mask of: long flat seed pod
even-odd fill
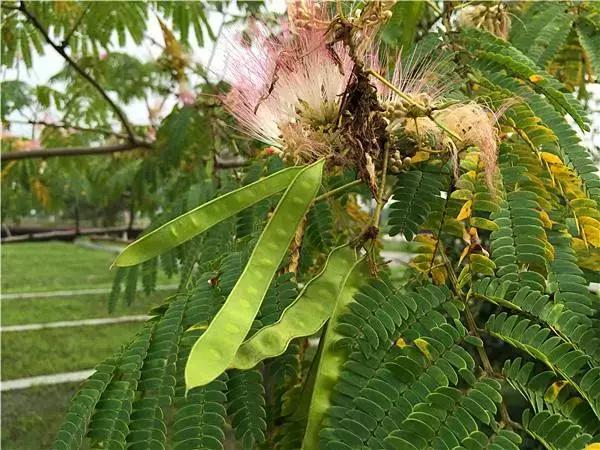
[[[309,336],[317,332],[330,317],[335,306],[340,285],[358,258],[357,252],[347,245],[335,248],[330,254],[323,269],[319,274],[309,281],[292,304],[285,309],[277,322],[260,330],[241,345],[231,366],[232,368],[245,369],[253,368],[259,361],[283,354],[293,338]]]
[[[324,416],[331,403],[331,395],[335,385],[338,380],[345,357],[344,351],[337,344],[342,337],[336,330],[339,317],[343,314],[360,286],[368,276],[369,271],[367,261],[363,258],[354,264],[342,283],[334,310],[324,335],[323,352],[320,359],[311,400],[307,425],[301,450],[319,450],[319,434]]]
[[[320,160],[302,170],[292,182],[284,194],[264,229],[253,251],[245,268],[222,308],[217,314],[205,332],[193,346],[185,370],[186,390],[209,383],[222,373],[232,362],[238,349],[247,335],[276,271],[287,251],[297,227],[307,211],[320,187],[324,160]]]
[[[143,236],[125,248],[114,261],[113,265],[122,267],[136,265],[163,253],[189,240],[222,221],[259,202],[287,188],[304,167],[290,167],[243,187],[223,195],[173,219],[155,230]]]

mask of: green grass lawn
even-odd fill
[[[92,368],[104,359],[112,354],[131,339],[143,324],[139,322],[99,326],[75,327],[19,332],[8,332],[2,334],[2,380],[81,370]]]
[[[3,292],[30,292],[79,289],[94,287],[110,286],[114,275],[108,268],[116,255],[108,251],[96,250],[84,248],[69,243],[55,242],[49,243],[23,243],[3,245],[1,258],[2,266],[2,277],[1,286]]]
[[[2,246],[1,263],[2,274],[1,287],[3,293],[16,292],[34,292],[83,289],[88,288],[111,287],[115,271],[108,270],[117,253],[106,250],[85,248],[72,243],[56,242],[41,242],[39,243],[25,243],[7,244]],[[172,283],[163,272],[159,272],[157,283],[162,284]]]
[[[70,399],[77,390],[79,384],[73,383],[48,386],[40,386],[22,390],[2,392],[2,429],[1,446],[3,450],[35,450],[51,448],[52,442],[67,410]]]
[[[66,321],[128,315],[144,314],[148,312],[151,307],[159,305],[170,295],[172,291],[158,291],[147,297],[143,292],[139,292],[137,297],[131,306],[124,305],[121,300],[112,315],[108,313],[107,300],[109,294],[49,298],[45,299],[19,299],[7,300],[2,303],[2,313],[1,322],[2,326],[61,321]]]
[[[131,339],[143,323],[137,322],[110,325],[41,330],[28,332],[2,332],[2,380],[81,370],[92,368]],[[2,278],[1,283],[2,292],[35,292],[110,287],[115,273],[108,269],[116,254],[107,250],[84,248],[74,244],[58,242],[3,244],[1,259]],[[35,450],[49,448],[63,419],[70,399],[77,389],[78,384],[69,383],[2,392],[2,448],[9,450]],[[108,317],[107,304],[108,294],[81,296],[2,300],[2,326],[11,325]],[[169,291],[160,291],[147,298],[141,291],[131,307],[119,304],[113,316],[143,314],[169,296]],[[158,284],[177,283],[159,272]]]

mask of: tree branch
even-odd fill
[[[46,158],[64,156],[77,156],[90,155],[107,154],[137,150],[148,150],[153,147],[148,143],[142,142],[136,142],[132,143],[125,143],[112,145],[93,147],[77,147],[61,148],[39,149],[27,150],[21,151],[5,152],[0,155],[0,162],[36,158]]]
[[[122,133],[119,133],[111,130],[98,128],[87,127],[83,127],[66,123],[55,123],[39,120],[12,120],[12,119],[7,122],[10,124],[12,123],[28,125],[40,125],[53,128],[62,129],[71,129],[84,132],[96,133],[101,134],[107,136],[113,136],[121,138],[127,138],[128,136]]]
[[[126,143],[103,146],[91,147],[74,147],[60,148],[40,149],[6,152],[0,154],[0,162],[28,159],[41,158],[77,156],[94,155],[106,155],[116,153],[138,150],[154,150],[153,144],[148,142],[138,142],[132,143]],[[244,167],[248,166],[248,161],[239,157],[231,159],[226,159],[216,156],[215,161],[215,168],[220,169],[232,169]]]
[[[53,41],[46,30],[34,14],[28,10],[24,1],[21,1],[19,9],[26,17],[31,24],[42,34],[47,43],[55,49],[75,71],[91,84],[113,109],[126,130],[129,139],[131,143],[137,143],[137,139],[131,125],[127,119],[124,113],[113,101],[104,89],[81,67],[66,53],[64,48]]]

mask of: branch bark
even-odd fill
[[[55,123],[39,120],[12,120],[12,119],[8,121],[9,124],[16,123],[14,124],[37,125],[45,126],[47,127],[61,129],[71,129],[84,132],[96,133],[101,134],[107,136],[113,136],[121,138],[127,138],[128,136],[122,133],[117,132],[107,129],[87,127],[83,127],[66,123]]]
[[[153,144],[146,142],[137,142],[135,143],[125,143],[112,145],[92,147],[73,147],[61,148],[39,149],[18,151],[6,152],[0,154],[0,162],[28,159],[41,158],[76,156],[95,155],[101,155],[138,150],[143,150],[145,151],[154,149]],[[215,168],[220,169],[232,169],[248,166],[248,161],[239,157],[231,159],[226,159],[216,156],[215,161]]]
[[[33,13],[27,9],[25,2],[21,1],[19,9],[26,17],[31,24],[40,32],[48,44],[53,47],[56,52],[60,54],[71,67],[81,76],[92,85],[107,102],[114,111],[125,128],[128,137],[131,143],[137,143],[137,139],[132,127],[124,113],[116,104],[94,78],[93,78],[66,53],[64,48],[53,41],[44,27]]]
[[[77,156],[90,155],[107,154],[137,150],[148,150],[152,148],[150,144],[142,142],[136,142],[94,147],[75,147],[61,148],[41,149],[7,152],[0,154],[0,161],[4,162],[9,161],[36,158],[46,158],[64,156]]]

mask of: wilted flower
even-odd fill
[[[419,57],[416,53],[404,61],[401,56],[396,60],[389,84],[381,80],[376,81],[381,103],[386,107],[386,116],[390,122],[388,129],[392,137],[390,142],[399,141],[401,146],[405,146],[404,138],[409,137],[416,145],[416,150],[427,150],[437,153],[448,153],[453,162],[456,175],[458,175],[458,161],[459,153],[472,145],[479,149],[488,184],[492,186],[493,176],[497,167],[497,132],[495,125],[498,116],[475,103],[451,102],[447,105],[441,104],[443,99],[451,90],[455,83],[448,60],[433,53]],[[372,57],[372,66],[377,73],[383,72],[377,58]]]
[[[319,2],[312,0],[292,0],[288,2],[288,8],[287,8],[289,28],[291,32],[296,33],[301,29],[311,29],[326,32],[331,23],[327,8],[326,2]]]
[[[223,99],[225,107],[238,121],[245,131],[260,141],[280,149],[295,160],[311,160],[331,151],[331,146],[335,144],[334,128],[338,118],[341,100],[351,75],[353,64],[344,46],[340,43],[329,48],[322,32],[310,29],[299,29],[297,34],[285,33],[278,37],[270,36],[263,30],[250,42],[232,47],[229,51],[229,69],[225,78],[231,85],[231,90]]]
[[[461,27],[471,27],[484,29],[494,34],[503,39],[507,40],[510,29],[511,21],[506,6],[501,3],[495,4],[486,3],[482,4],[469,5],[462,8],[456,13],[456,22]]]
[[[451,154],[454,165],[455,174],[458,175],[458,153],[471,146],[477,147],[480,152],[480,158],[483,165],[488,186],[493,187],[493,177],[497,169],[497,147],[498,133],[495,126],[498,115],[475,103],[467,103],[465,104],[457,104],[433,113],[432,118],[422,117],[407,121],[405,129],[406,133],[415,137],[420,145],[438,152],[446,150]],[[441,124],[446,130],[442,129]]]

